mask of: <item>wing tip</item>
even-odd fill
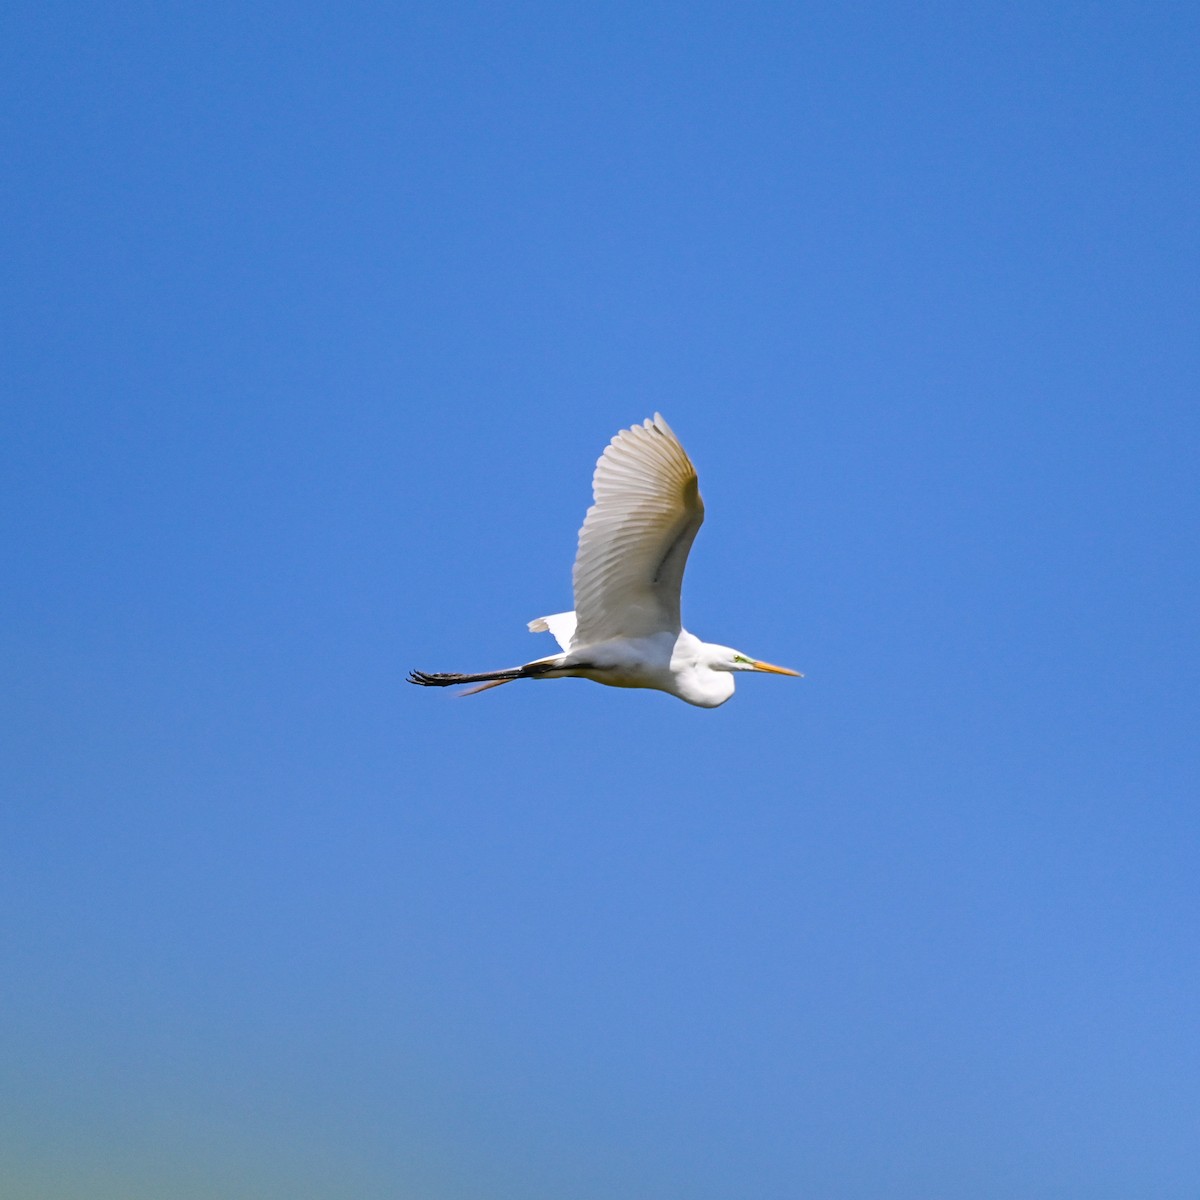
[[[620,429],[610,440],[609,445],[618,443],[624,436],[630,433],[636,433],[643,429],[661,433],[678,440],[677,436],[662,414],[656,410],[652,416],[625,428]]]

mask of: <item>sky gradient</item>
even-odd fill
[[[1193,1200],[1200,1185],[1199,564],[1198,25],[1193,4],[759,5],[14,5],[0,19],[2,298],[0,860],[0,1193],[22,1200],[492,1198]],[[721,710],[573,681],[519,684],[465,700],[406,686],[406,671],[505,667],[551,651],[524,623],[570,606],[570,567],[594,461],[612,434],[661,409],[696,463],[708,512],[684,584],[684,621],[697,635],[806,672],[805,680],[745,676]]]

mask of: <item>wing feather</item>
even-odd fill
[[[680,631],[680,590],[688,553],[705,514],[695,468],[665,420],[657,413],[654,418],[617,434],[598,461],[593,478],[593,503],[581,528],[573,575],[577,624],[573,646],[589,645],[616,637],[636,637],[664,631]]]

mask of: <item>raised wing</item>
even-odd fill
[[[529,622],[527,626],[530,632],[550,632],[564,652],[570,650],[576,627],[576,614],[572,612],[565,612],[541,617]]]
[[[657,413],[654,418],[617,434],[598,461],[593,478],[594,501],[581,528],[573,575],[577,627],[572,644],[577,647],[619,637],[638,637],[665,631],[680,631],[680,590],[687,557],[704,515],[695,468],[665,420]]]

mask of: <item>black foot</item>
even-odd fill
[[[459,676],[437,673],[429,673],[413,670],[407,675],[407,681],[412,684],[423,686],[448,686],[458,681]]]

